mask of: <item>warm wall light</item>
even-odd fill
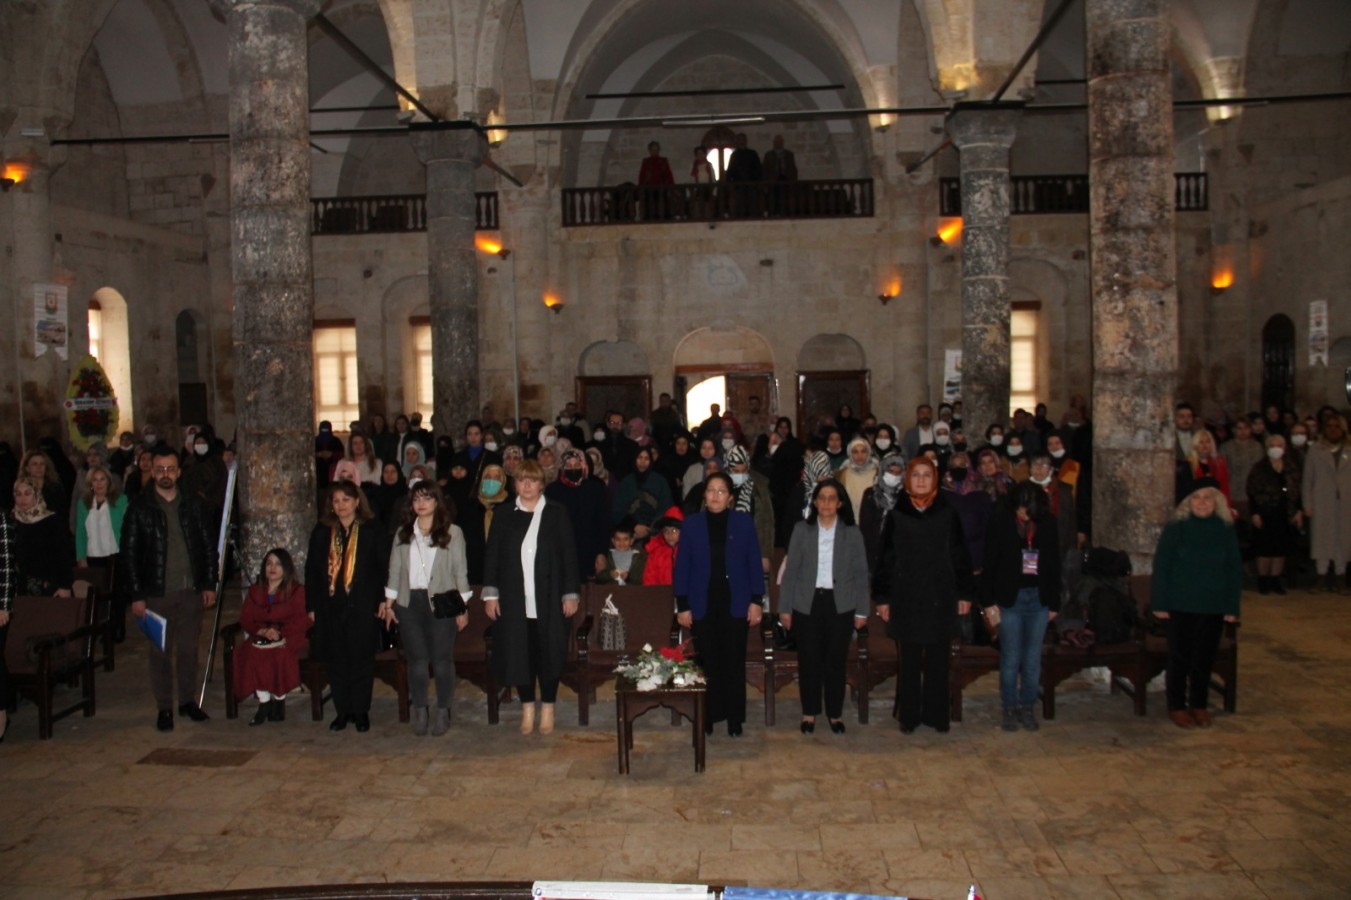
[[[1218,294],[1222,293],[1233,285],[1234,281],[1234,275],[1232,269],[1224,268],[1216,271],[1212,274],[1211,285],[1213,293]]]
[[[500,242],[484,235],[477,235],[475,239],[475,245],[478,250],[490,254],[497,255],[504,259],[509,255],[511,251],[503,247]]]
[[[879,301],[886,306],[890,301],[901,294],[902,288],[902,280],[899,275],[892,279],[884,290],[878,296]]]
[[[561,313],[564,303],[562,299],[552,292],[546,292],[543,296],[543,301],[544,305],[556,314]]]
[[[488,114],[486,122],[487,129],[486,134],[487,141],[491,147],[498,147],[504,142],[509,133],[504,129],[495,128],[494,126],[502,123],[506,120],[496,110],[492,110]]]
[[[936,236],[933,240],[935,246],[942,244],[952,244],[961,236],[963,229],[963,221],[960,217],[949,221],[939,226]]]
[[[7,182],[6,189],[27,179],[32,170],[31,164],[23,160],[16,159],[5,162],[0,177]]]

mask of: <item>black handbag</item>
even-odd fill
[[[773,623],[773,644],[775,649],[786,652],[795,652],[797,648],[796,642],[791,630],[783,625],[780,620],[775,619]]]
[[[455,618],[467,612],[467,605],[458,590],[452,590],[432,595],[431,600],[434,616],[437,619]]]

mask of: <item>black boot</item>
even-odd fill
[[[267,719],[272,722],[280,722],[285,721],[285,699],[275,699],[271,701]]]
[[[250,727],[262,725],[271,719],[271,711],[272,701],[265,701],[260,703],[254,716],[249,723]]]

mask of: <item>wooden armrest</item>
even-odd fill
[[[588,613],[585,617],[581,625],[579,625],[575,632],[575,639],[579,645],[585,645],[589,640],[590,635],[594,625],[594,616]]]

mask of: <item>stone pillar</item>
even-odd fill
[[[1150,573],[1156,541],[1174,503],[1172,408],[1178,348],[1174,214],[1173,127],[1168,53],[1170,29],[1167,0],[1088,0],[1087,37],[1091,213],[1090,240],[1094,365],[1092,412],[1094,431],[1093,516],[1094,544],[1129,551],[1138,574]]]
[[[320,10],[321,0],[213,0],[214,8],[228,23],[230,97],[229,102],[233,342],[245,564],[256,569],[269,547],[287,547],[301,568],[315,519],[313,447],[314,419],[312,336],[314,307],[311,242],[308,55],[307,22]]]
[[[478,270],[475,247],[474,169],[487,154],[487,140],[476,130],[465,128],[453,130],[430,129],[415,131],[412,145],[427,168],[427,240],[430,312],[432,340],[434,409],[432,430],[460,441],[466,422],[479,416],[482,405],[480,392]]]
[[[960,155],[961,200],[963,221],[962,284],[962,397],[968,434],[981,433],[992,422],[1006,423],[1009,417],[1010,373],[1010,306],[1008,283],[1010,193],[1009,156],[1023,105],[1015,104],[959,104],[947,120],[947,129]]]

